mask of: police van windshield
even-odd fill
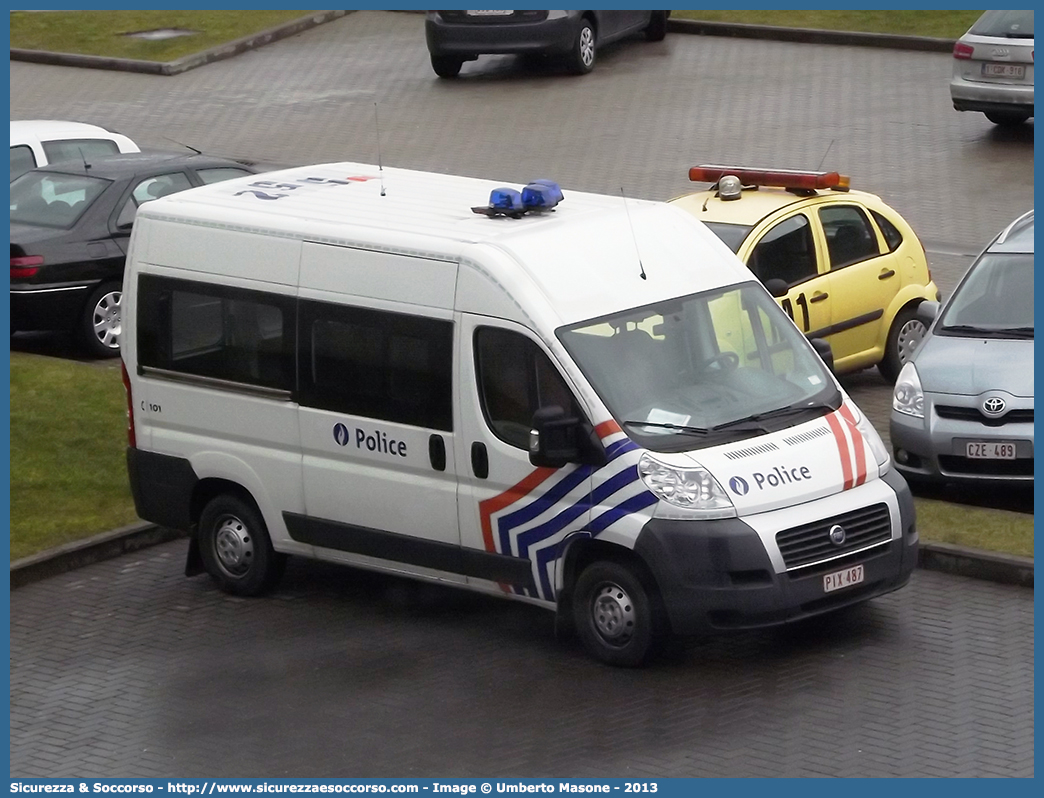
[[[760,284],[752,282],[678,298],[561,328],[556,334],[628,436],[655,452],[690,450],[753,436],[802,423],[839,407],[841,396],[822,361]]]

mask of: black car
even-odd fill
[[[10,231],[11,253],[10,293],[11,331],[71,330],[90,355],[109,357],[119,355],[120,307],[123,272],[130,234],[137,208],[144,202],[179,191],[257,172],[254,168],[232,160],[193,154],[152,152],[129,154],[44,167],[30,171],[10,183]]]
[[[597,47],[642,31],[649,41],[659,41],[665,37],[670,11],[630,10],[606,11],[558,10],[444,10],[427,12],[425,30],[432,66],[438,77],[456,78],[464,61],[474,60],[481,54],[544,55],[563,58],[570,71],[580,74],[590,72],[594,67]]]

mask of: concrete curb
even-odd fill
[[[918,566],[924,569],[938,571],[991,581],[1034,588],[1033,558],[998,553],[943,543],[922,543],[919,549],[919,557]]]
[[[179,74],[188,70],[231,57],[354,12],[341,10],[320,12],[223,45],[168,63],[11,48],[10,60],[65,66],[126,71],[167,76]],[[674,33],[736,37],[804,43],[866,46],[918,51],[951,52],[956,40],[904,35],[852,32],[703,21],[673,18],[668,21],[668,30]]]
[[[10,588],[19,587],[105,560],[112,559],[151,546],[186,537],[186,533],[145,522],[141,522],[11,562],[10,568]],[[1033,558],[1001,554],[943,543],[921,543],[919,551],[919,568],[933,570],[990,581],[1033,588]]]
[[[159,62],[21,49],[10,49],[10,60],[66,66],[124,71],[170,76],[217,61],[229,58],[247,51],[296,34],[353,12],[344,10],[336,10],[316,13],[222,45],[170,62]]]
[[[158,544],[185,537],[186,533],[145,522],[139,522],[30,556],[12,562],[10,566],[10,585],[12,589],[93,564]]]
[[[668,32],[748,38],[805,43],[879,47],[896,49],[941,52],[951,52],[956,40],[927,37],[859,32],[849,32],[801,28],[788,28],[773,26],[727,23],[671,18],[668,22]]]

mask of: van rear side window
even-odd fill
[[[184,374],[289,391],[294,390],[294,298],[260,292],[146,275],[139,277],[138,345],[140,365]]]
[[[308,301],[301,301],[301,404],[321,409],[452,432],[452,359],[453,325],[451,321],[369,309]]]

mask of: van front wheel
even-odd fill
[[[225,494],[215,498],[208,503],[201,514],[199,528],[199,549],[205,568],[221,589],[231,594],[248,596],[259,595],[273,588],[282,576],[286,557],[274,551],[264,521],[256,507],[236,496]]]
[[[587,650],[596,658],[610,665],[632,667],[640,666],[652,650],[654,639],[654,611],[646,588],[630,568],[612,561],[599,561],[585,568],[576,583],[573,606],[575,626]]]

